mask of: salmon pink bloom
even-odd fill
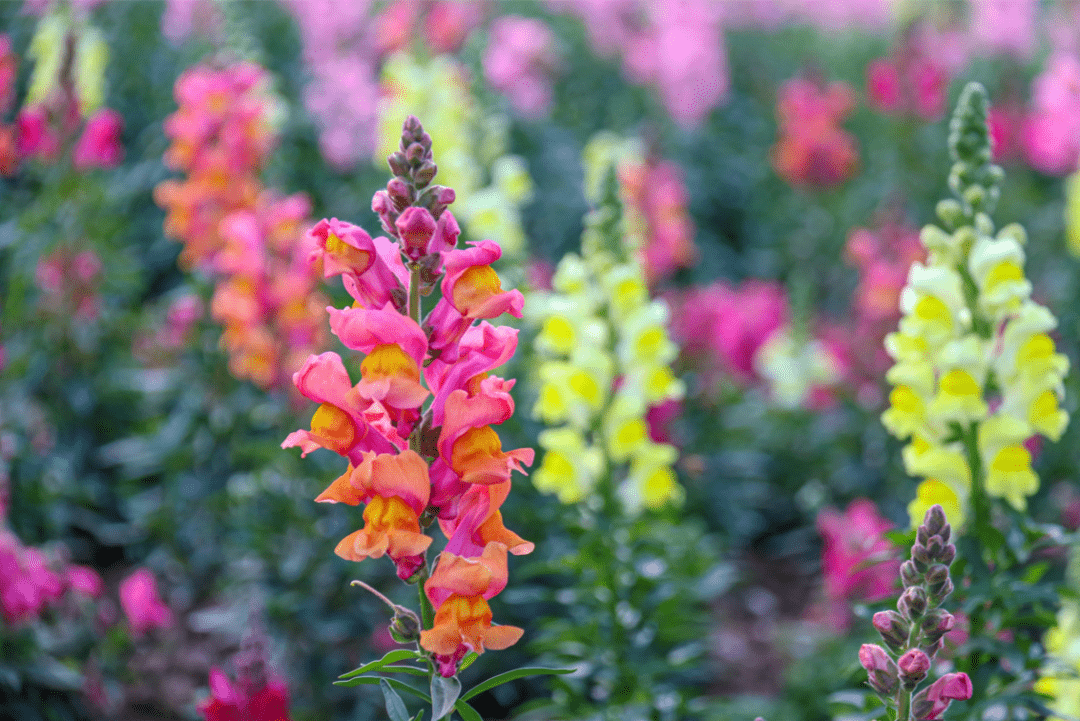
[[[415,411],[430,394],[420,383],[421,373],[420,368],[426,354],[427,338],[417,323],[395,311],[390,303],[379,310],[353,308],[342,310],[329,308],[331,330],[348,348],[368,354],[361,364],[362,379],[356,386],[357,395],[367,400],[380,402],[389,409],[401,411]]]
[[[479,241],[470,248],[444,251],[442,255],[445,272],[441,287],[443,297],[432,310],[425,322],[425,326],[432,328],[431,346],[445,361],[452,362],[457,359],[456,345],[475,319],[492,319],[507,311],[516,318],[521,318],[524,299],[519,290],[503,291],[499,277],[490,265],[501,257],[501,247],[490,241]]]
[[[407,450],[396,455],[389,453],[365,453],[361,463],[339,478],[315,499],[320,502],[358,504],[362,501],[368,502],[364,512],[364,528],[348,535],[335,547],[335,554],[352,562],[389,555],[397,567],[397,573],[404,581],[423,565],[423,556],[433,540],[420,530],[419,516],[427,506],[431,487],[428,477],[428,466],[416,451]]]
[[[477,393],[471,395],[467,389],[457,389],[450,394],[446,403],[444,421],[438,442],[440,457],[436,462],[445,463],[465,483],[500,483],[509,479],[512,470],[524,471],[521,464],[531,465],[534,457],[533,449],[525,448],[503,453],[498,434],[490,425],[501,423],[512,415],[515,406],[509,392],[515,381],[506,381],[497,377],[490,377],[481,380]]]
[[[312,263],[321,258],[323,262],[324,277],[328,278],[347,272],[359,275],[368,270],[374,262],[375,252],[371,237],[362,228],[335,218],[321,220],[308,232],[308,236],[316,240],[316,246],[311,255]]]
[[[341,358],[336,353],[327,352],[317,356],[311,356],[300,370],[293,377],[294,383],[302,395],[321,404],[313,416],[310,431],[300,430],[291,433],[282,444],[283,448],[300,446],[303,456],[319,447],[326,448],[348,458],[356,465],[361,461],[363,451],[390,452],[394,447],[391,441],[372,428],[371,404],[364,402],[354,390]]]
[[[421,631],[420,645],[425,649],[434,653],[440,675],[451,678],[456,672],[457,662],[471,651],[481,654],[485,649],[501,650],[518,642],[524,630],[511,626],[492,626],[492,612],[486,600],[500,593],[507,583],[507,548],[497,541],[488,544],[480,558],[467,558],[445,552],[441,555],[435,571],[425,585],[425,592],[436,609],[433,628]]]
[[[481,556],[489,542],[496,541],[505,545],[511,554],[520,555],[531,553],[535,546],[504,526],[500,509],[511,488],[510,480],[500,483],[487,485],[473,484],[460,497],[452,517],[440,517],[439,523],[442,530],[449,540],[445,550],[456,555],[468,557]]]
[[[424,370],[425,379],[434,396],[432,404],[432,427],[443,426],[446,400],[451,392],[464,387],[470,380],[486,374],[507,362],[513,355],[517,347],[518,330],[508,326],[493,326],[485,321],[476,326],[470,327],[462,337],[458,347],[458,360],[453,363],[447,363],[440,359],[434,359]]]
[[[342,540],[334,551],[347,560],[357,561],[389,555],[397,565],[399,578],[408,579],[423,563],[423,555],[433,540],[422,533],[418,517],[426,508],[430,492],[427,463],[416,452],[407,450],[397,455],[366,453],[359,465],[338,479],[315,500],[326,502],[343,502],[354,506],[363,500],[368,502],[363,515],[365,527]]]

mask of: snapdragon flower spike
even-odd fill
[[[309,429],[292,432],[282,446],[300,446],[304,454],[322,446],[348,459],[348,467],[316,500],[364,507],[363,527],[340,541],[335,553],[352,561],[390,556],[402,581],[423,584],[427,627],[410,634],[446,678],[456,674],[458,662],[469,652],[504,648],[520,639],[521,629],[493,625],[489,602],[507,583],[507,554],[531,553],[534,545],[506,527],[500,510],[511,489],[511,473],[533,463],[533,449],[504,450],[495,426],[509,419],[516,408],[511,393],[516,381],[492,375],[517,349],[517,331],[487,322],[506,311],[520,317],[523,298],[518,290],[505,291],[490,265],[502,252],[494,241],[482,240],[465,249],[455,248],[460,229],[446,206],[455,199],[452,190],[430,184],[436,170],[429,137],[414,117],[406,121],[399,150],[388,159],[395,176],[372,202],[389,237],[372,237],[361,228],[337,219],[321,220],[309,234],[311,259],[327,278],[339,276],[355,302],[351,308],[327,308],[330,329],[347,348],[362,355],[359,380],[355,384],[336,352],[311,357],[293,379],[303,396],[320,403]],[[436,519],[448,541],[431,576],[426,555],[434,540],[423,531]],[[425,319],[420,302],[441,281],[443,298]]]
[[[956,524],[962,524],[969,498],[979,498],[978,488],[1022,511],[1039,484],[1025,443],[1037,435],[1059,440],[1068,421],[1068,413],[1060,407],[1069,363],[1049,335],[1057,323],[1051,312],[1031,299],[1032,285],[1024,276],[1026,233],[1015,223],[996,230],[990,217],[999,196],[1003,175],[1001,168],[992,164],[985,89],[973,83],[963,92],[951,125],[950,152],[954,161],[948,183],[956,198],[939,202],[938,215],[944,227],[926,225],[919,237],[928,254],[925,263],[913,263],[899,301],[903,314],[898,331],[887,336],[884,345],[895,363],[886,376],[893,387],[882,422],[891,434],[909,442],[903,453],[906,471],[922,478],[909,509],[913,524],[932,503],[943,504]],[[973,469],[968,459],[980,460]]]
[[[898,721],[937,719],[952,700],[967,699],[972,695],[971,683],[966,674],[947,674],[919,693],[914,691],[928,674],[934,658],[943,646],[943,636],[954,626],[954,617],[939,606],[953,589],[948,569],[955,557],[956,549],[950,542],[951,529],[941,505],[934,504],[927,512],[917,531],[910,559],[900,566],[904,590],[897,604],[898,611],[883,611],[874,615],[873,623],[889,650],[873,643],[862,645],[858,659],[868,673],[868,683],[887,705],[896,709]]]

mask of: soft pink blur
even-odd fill
[[[1048,58],[1045,70],[1033,82],[1030,109],[1022,129],[1023,143],[1028,161],[1036,169],[1051,175],[1065,175],[1075,170],[1080,162],[1080,56],[1071,52],[1057,51]]]
[[[833,508],[825,508],[818,515],[816,525],[823,539],[822,568],[827,602],[836,608],[845,609],[848,602],[856,600],[874,601],[890,596],[896,586],[900,562],[893,544],[882,535],[893,528],[893,524],[882,516],[872,501],[861,498],[852,501],[843,513]],[[887,555],[894,556],[888,560],[876,560]],[[835,618],[847,618],[846,611]]]
[[[529,118],[545,117],[551,111],[553,100],[551,85],[553,75],[558,71],[559,63],[554,34],[542,20],[506,14],[491,23],[488,45],[483,58],[484,75],[493,88],[505,95],[515,109],[522,115]]]
[[[120,137],[123,127],[123,118],[115,111],[104,107],[89,118],[81,136],[74,146],[72,153],[72,160],[76,169],[81,170],[92,168],[110,168],[119,164],[123,156],[123,148],[120,142]]]
[[[654,286],[667,278],[680,268],[690,267],[696,262],[698,255],[694,240],[695,227],[689,213],[689,194],[680,166],[651,154],[643,163],[624,163],[619,168],[619,179],[626,198],[628,214],[644,225],[642,244],[637,253],[648,284]]]
[[[631,82],[655,87],[664,106],[676,122],[686,127],[698,126],[725,96],[730,84],[721,24],[724,8],[722,4],[705,0],[585,0],[574,3],[556,0],[547,4],[557,11],[575,13],[583,20],[594,50],[601,56],[608,57],[622,55],[624,73]]]
[[[839,125],[855,108],[855,91],[844,82],[823,83],[813,79],[797,77],[786,81],[777,91],[777,112],[780,136],[771,153],[773,165],[779,175],[794,186],[826,187],[838,185],[854,175],[858,162],[858,148],[854,137]]]
[[[119,588],[120,602],[134,636],[141,636],[155,628],[170,628],[174,622],[172,611],[161,599],[155,577],[148,568],[143,567],[138,569],[122,581]]]

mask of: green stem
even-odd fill
[[[409,262],[410,274],[408,305],[407,311],[409,317],[419,325],[422,315],[420,289],[421,282],[419,262]],[[422,423],[416,423],[408,439],[410,450],[419,453],[421,447],[420,428]],[[421,596],[424,596],[421,586]]]
[[[897,714],[896,721],[910,721],[911,701],[913,690],[904,688],[903,684],[901,684],[897,698]]]
[[[425,564],[420,572],[420,577],[417,585],[420,604],[421,616],[421,626],[422,630],[428,630],[433,627],[434,619],[434,608],[431,602],[426,595],[424,587],[426,582],[430,576],[430,568],[425,561]]]

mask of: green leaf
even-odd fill
[[[521,667],[492,677],[474,687],[460,697],[464,701],[490,689],[516,679],[536,675],[559,674],[570,674],[576,669],[568,668]]]
[[[394,690],[386,679],[380,679],[379,684],[385,699],[387,713],[392,721],[410,721],[406,708],[401,698]]]
[[[424,709],[421,709],[417,714],[411,721],[422,721],[422,720],[424,713]]]
[[[380,659],[368,663],[354,670],[340,676],[339,679],[348,679],[372,671],[377,670],[385,665],[408,659],[414,659],[419,657],[419,653],[413,650],[401,649],[389,652]]]
[[[459,673],[463,670],[470,666],[480,655],[473,651],[468,653],[463,659],[458,669]]]
[[[463,700],[459,699],[454,704],[455,709],[464,721],[483,721],[482,716]]]
[[[1041,561],[1030,566],[1023,574],[1023,584],[1033,585],[1038,582],[1049,568],[1050,564],[1045,561]]]
[[[382,667],[379,671],[384,673],[389,672],[401,672],[419,676],[427,677],[430,672],[429,670],[413,666],[401,664],[391,664]]]
[[[396,690],[408,693],[426,703],[431,703],[430,697],[421,691],[395,678],[378,676],[361,676],[342,681],[342,680],[333,682],[334,685],[345,687],[351,687],[359,685],[374,685],[380,683],[383,679]]]
[[[431,678],[430,686],[432,709],[432,719],[436,721],[440,720],[453,708],[461,693],[461,685],[456,676],[447,678],[435,673]]]

